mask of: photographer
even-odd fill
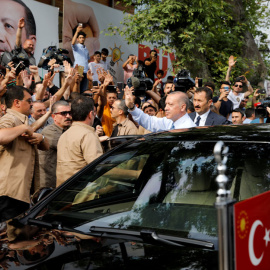
[[[26,39],[23,44],[23,47],[22,44],[22,31],[25,26],[25,19],[23,18],[21,18],[18,23],[18,27],[16,35],[16,44],[14,52],[15,55],[19,54],[21,52],[27,56],[28,56],[29,62],[32,65],[36,65],[36,61],[33,55],[34,53],[34,47],[35,45],[32,39]]]

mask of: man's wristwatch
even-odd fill
[[[218,99],[218,101],[222,102],[222,99]]]
[[[44,142],[45,138],[44,134],[43,136],[42,134],[42,139],[41,143]]]

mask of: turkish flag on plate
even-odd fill
[[[270,269],[270,191],[264,193],[238,203],[234,204],[234,221],[235,243],[235,266],[236,270],[245,269],[245,270],[252,269]]]

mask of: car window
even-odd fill
[[[217,176],[217,166],[213,154],[214,142],[183,142],[171,141],[163,142],[156,141],[152,142],[145,141],[132,144],[116,151],[102,161],[94,168],[90,167],[48,204],[46,210],[38,217],[46,221],[61,221],[64,225],[76,227],[88,233],[90,226],[97,226],[139,230],[143,228],[150,228],[162,233],[205,240],[217,237],[217,218],[214,204],[216,199],[217,185],[215,180]],[[229,185],[232,195],[237,201],[246,199],[266,191],[270,189],[270,169],[268,155],[270,149],[267,143],[229,142],[225,144],[229,146],[229,153],[226,174],[230,180]]]

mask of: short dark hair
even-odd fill
[[[29,90],[26,88],[22,86],[10,86],[6,92],[5,101],[5,105],[6,103],[7,108],[11,108],[15,99],[22,100],[23,100],[24,96],[24,91],[28,92],[29,94]]]
[[[212,82],[206,82],[204,85],[204,87],[208,87],[207,86],[212,88],[214,92],[215,88],[215,84]]]
[[[165,83],[173,83],[173,79],[174,81],[173,76],[168,76],[167,78],[167,82]]]
[[[101,52],[100,51],[96,51],[95,50],[94,55],[98,55],[98,53],[101,57]]]
[[[189,104],[187,108],[187,110],[188,110],[192,112],[196,111],[195,110],[194,105],[189,99]]]
[[[28,39],[30,35],[36,35],[36,26],[34,17],[31,11],[26,5],[25,3],[20,0],[12,0],[12,1],[17,3],[24,7],[25,13],[25,25],[26,35]]]
[[[71,106],[71,110],[72,116],[73,121],[84,121],[89,113],[94,110],[94,101],[91,99],[81,95],[79,98],[72,100]]]
[[[224,85],[222,84],[226,85],[231,86],[231,83],[227,81],[222,81],[221,80],[220,85]]]
[[[234,79],[234,83],[239,82],[240,82],[243,84],[242,80],[241,82],[242,79],[241,77],[237,77]]]
[[[77,39],[80,35],[84,36],[84,39],[86,37],[86,33],[82,31],[80,31],[77,35]]]
[[[245,111],[245,114],[247,118],[253,117],[252,116],[252,114],[255,114],[255,109],[251,108],[247,108]]]
[[[109,52],[107,48],[102,48],[101,53],[102,54],[107,55],[108,57]]]
[[[163,70],[159,70],[158,69],[157,74],[162,74],[162,77],[164,75],[164,71]]]
[[[154,50],[150,50],[150,54],[153,52],[157,53],[157,51],[153,49]]]
[[[207,100],[208,101],[212,99],[213,97],[213,92],[207,87],[200,87],[196,89],[195,93],[198,93],[205,92]]]
[[[232,112],[240,113],[241,114],[241,118],[243,118],[245,115],[244,111],[242,109],[238,108],[235,109],[231,112],[234,113]]]

